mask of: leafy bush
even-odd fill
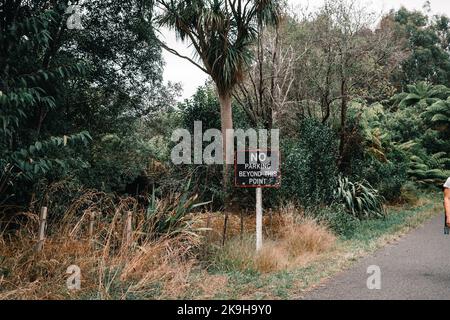
[[[299,201],[305,207],[313,206],[320,203],[331,203],[333,191],[336,184],[337,168],[336,162],[337,156],[337,146],[335,134],[330,128],[313,119],[305,119],[300,123],[298,139],[293,139],[283,143],[283,157],[282,168],[283,180],[281,193],[283,198]]]
[[[346,239],[351,238],[359,224],[359,220],[347,212],[343,204],[333,204],[330,206],[323,207],[312,214],[319,220],[327,224],[333,232],[342,237]]]
[[[32,185],[44,177],[58,179],[71,167],[83,167],[82,162],[76,151],[75,145],[80,144],[85,146],[91,138],[87,131],[65,130],[49,132],[45,131],[44,120],[47,115],[57,110],[61,103],[58,94],[69,81],[84,75],[87,69],[85,65],[74,60],[68,61],[50,59],[56,63],[51,65],[42,61],[45,52],[51,52],[52,42],[51,28],[57,24],[61,16],[55,10],[44,10],[34,15],[22,14],[27,10],[19,10],[19,5],[17,11],[22,13],[14,19],[8,19],[2,16],[6,23],[1,26],[0,39],[3,47],[9,49],[0,53],[0,171],[9,173],[3,177],[10,179],[6,183],[10,188],[1,191],[7,195],[0,195],[3,199],[10,198],[15,194],[15,204],[23,204],[27,199]]]
[[[441,99],[444,99],[450,95],[450,89],[442,85],[432,85],[430,82],[420,81],[415,84],[407,85],[407,89],[406,92],[399,93],[392,98],[392,102],[401,109],[409,108],[410,107],[414,107],[423,111],[429,106],[433,104]]]
[[[191,99],[187,100],[179,105],[181,112],[181,121],[183,128],[188,130],[193,134],[194,122],[199,121],[202,123],[202,130],[215,129],[221,130],[221,120],[220,106],[217,95],[211,86],[207,85],[199,88]],[[223,186],[223,169],[222,165],[195,165],[187,167],[178,166],[173,170],[182,176],[186,176],[195,171],[195,183],[192,184],[195,186],[195,192],[198,193],[202,200],[208,201],[214,198],[214,208],[218,209],[223,206],[223,201],[227,196],[224,191]],[[249,124],[248,117],[240,107],[233,105],[233,124],[235,129],[249,129]],[[235,203],[246,203],[249,199],[248,195],[250,190],[230,188],[231,197]],[[210,142],[203,142],[203,148],[210,144]],[[233,173],[234,172],[230,172],[230,178]],[[250,199],[254,198],[253,195]]]
[[[152,196],[149,200],[149,204],[146,210],[146,219],[144,224],[144,228],[153,234],[160,235],[176,235],[186,229],[186,224],[190,224],[188,214],[193,212],[194,209],[208,204],[211,202],[197,203],[198,195],[194,195],[190,194],[191,179],[186,184],[182,193],[178,195],[166,195],[165,198],[160,200],[156,199],[154,189]]]
[[[400,110],[393,112],[386,122],[386,127],[390,134],[392,140],[400,144],[407,145],[405,149],[408,156],[405,162],[408,163],[407,172],[410,179],[423,186],[438,185],[449,176],[450,162],[449,156],[450,145],[449,140],[450,128],[449,115],[450,105],[448,97],[450,93],[450,89],[441,85],[433,85],[429,83],[420,82],[415,85],[408,85],[408,93],[402,93],[395,96],[392,100],[395,101],[394,106],[398,106]]]
[[[218,100],[217,95],[211,86],[206,85],[199,88],[191,99],[187,100],[179,105],[182,115],[182,120],[184,128],[193,132],[194,122],[197,121],[202,121],[202,126],[204,131],[210,129],[221,129],[221,121],[220,104]],[[248,117],[241,108],[236,105],[233,105],[233,124],[235,129],[245,129],[249,128],[249,124]]]
[[[113,134],[109,134],[102,137],[93,144],[90,161],[91,167],[80,175],[84,184],[105,192],[124,192],[127,184],[133,182],[136,177],[142,174],[146,175],[146,170],[150,162],[154,157],[154,152],[152,146],[149,142],[144,141],[136,135],[120,136]]]
[[[357,182],[352,182],[347,178],[339,177],[338,181],[338,185],[334,193],[335,198],[339,203],[343,203],[347,211],[355,217],[359,219],[364,218],[381,218],[385,216],[385,210],[383,205],[384,199],[367,181]]]
[[[414,205],[418,202],[423,191],[419,191],[417,184],[411,181],[409,181],[402,187],[400,199],[403,203]]]
[[[363,179],[368,181],[387,201],[394,201],[400,197],[402,187],[406,182],[408,177],[407,173],[408,167],[408,159],[405,154],[398,150],[395,150],[387,155],[387,161],[381,161],[370,155],[365,155],[365,159],[355,161],[352,165],[352,173],[351,177],[355,180],[359,180]]]
[[[422,144],[427,150],[429,154],[445,152],[447,158],[450,158],[450,97],[445,100],[440,100],[432,105],[423,113],[421,115],[428,128],[422,138]],[[448,163],[445,168],[450,170],[450,163]]]
[[[414,136],[409,132],[419,127],[411,125],[414,123],[419,125],[420,119],[416,113],[416,118],[403,114],[399,117],[396,117],[405,110],[401,110],[392,115],[381,104],[377,103],[369,106],[362,104],[356,104],[352,106],[351,113],[352,113],[351,122],[353,124],[352,137],[346,147],[347,152],[344,156],[347,166],[342,173],[354,181],[367,180],[387,201],[395,201],[400,195],[402,186],[407,181],[407,172],[409,159],[407,155],[398,144],[405,137],[409,139]],[[395,121],[391,121],[394,117]]]
[[[411,179],[420,185],[431,185],[438,186],[442,185],[442,182],[446,180],[450,174],[450,171],[445,169],[448,165],[450,163],[450,159],[446,158],[446,153],[442,152],[430,155],[424,152],[422,152],[415,155],[411,156],[410,161],[411,159],[410,168],[408,171],[408,173]]]

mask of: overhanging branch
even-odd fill
[[[192,59],[187,56],[181,54],[177,51],[175,49],[171,48],[168,46],[162,41],[158,39],[156,40],[160,43],[161,47],[170,53],[188,61],[207,74],[209,74],[209,73],[206,68],[205,68],[196,62]]]

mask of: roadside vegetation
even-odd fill
[[[305,290],[440,212],[441,203],[436,193],[450,174],[450,19],[444,15],[432,15],[426,5],[420,12],[401,8],[378,17],[358,0],[330,0],[313,13],[303,8],[291,9],[281,1],[249,1],[250,11],[242,10],[241,1],[166,1],[81,1],[83,29],[66,29],[68,0],[54,1],[5,1],[0,16],[0,299],[44,299],[297,298]],[[264,248],[255,253],[254,190],[232,188],[232,170],[218,165],[174,165],[169,157],[175,144],[170,137],[177,127],[193,131],[194,121],[202,121],[203,131],[212,128],[253,128],[280,129],[282,188],[264,191]],[[180,102],[181,85],[163,82],[162,49],[170,50],[159,38],[162,26],[174,29],[186,45],[198,41],[197,57],[186,61],[204,69],[212,78],[190,98]],[[68,290],[66,282],[70,265],[81,270],[81,290]],[[40,242],[39,217],[42,208],[48,208],[47,226]],[[241,24],[244,15],[250,23]]]
[[[1,235],[0,255],[1,259],[0,299],[270,299],[296,299],[328,277],[349,266],[358,259],[393,241],[420,225],[429,218],[441,213],[441,208],[436,194],[419,198],[412,204],[388,206],[385,219],[363,220],[346,225],[346,232],[337,236],[327,223],[312,217],[290,205],[284,207],[264,219],[265,242],[262,251],[255,253],[254,217],[230,216],[229,239],[222,247],[223,215],[219,212],[211,212],[186,216],[186,225],[160,236],[149,232],[144,221],[145,212],[137,212],[136,228],[130,242],[124,241],[121,218],[116,209],[125,209],[134,203],[132,199],[124,200],[110,208],[112,219],[103,219],[99,221],[92,236],[87,236],[86,223],[69,211],[65,213],[66,220],[50,227],[52,232],[48,237],[43,251],[38,255],[34,252],[36,223],[31,212],[27,215],[31,218],[15,234],[5,233]],[[66,284],[66,268],[72,264],[81,268],[81,289],[76,291],[68,290]],[[83,195],[77,203],[89,202],[89,195]]]

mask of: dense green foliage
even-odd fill
[[[0,9],[0,205],[27,208],[36,196],[42,199],[52,184],[66,180],[74,188],[91,188],[99,191],[138,196],[151,217],[154,201],[170,198],[174,203],[166,209],[177,214],[169,217],[154,217],[162,231],[170,229],[192,208],[194,195],[215,209],[223,208],[225,199],[229,199],[237,210],[254,205],[253,190],[234,190],[229,198],[224,192],[221,166],[192,165],[174,166],[170,159],[172,131],[181,127],[193,131],[194,121],[201,121],[203,129],[221,128],[221,105],[224,97],[235,96],[231,106],[234,128],[245,129],[256,126],[281,129],[282,188],[265,192],[265,206],[277,206],[290,200],[321,217],[340,233],[346,233],[356,220],[383,216],[383,202],[400,200],[407,182],[425,188],[438,188],[450,174],[450,20],[445,16],[431,16],[426,12],[400,10],[386,14],[374,31],[371,22],[354,19],[354,8],[343,0],[328,1],[316,14],[299,18],[287,12],[279,13],[278,1],[267,1],[261,6],[250,0],[252,11],[237,6],[227,7],[223,1],[158,1],[162,14],[154,16],[154,1],[87,1],[82,3],[82,29],[67,29],[69,1],[4,1]],[[176,102],[181,88],[176,84],[163,84],[162,48],[170,49],[156,37],[155,26],[170,26],[182,40],[194,41],[199,59],[189,59],[212,76],[213,82],[202,87],[189,100]],[[168,197],[181,192],[188,211],[178,206],[179,198]],[[239,21],[245,15],[250,21]]]
[[[434,84],[438,84],[450,86],[450,58],[448,53],[450,36],[450,21],[448,17],[443,15],[430,16],[425,13],[417,11],[411,11],[403,8],[394,14],[394,18],[397,23],[398,31],[406,35],[408,42],[407,46],[411,53],[409,57],[402,63],[402,73],[397,75],[397,79],[403,87],[404,86],[421,81],[428,81]]]
[[[142,142],[143,136],[135,139],[142,120],[170,107],[175,90],[162,86],[162,69],[161,50],[154,39],[152,26],[146,22],[151,14],[151,8],[145,9],[143,1],[130,1],[126,3],[119,1],[93,1],[86,3],[81,30],[66,28],[68,1],[15,2],[6,0],[0,12],[1,30],[0,66],[1,144],[2,153],[0,163],[6,182],[1,194],[18,204],[28,201],[31,187],[43,179],[51,183],[69,176],[79,180],[88,187],[94,187],[107,191],[123,191],[126,185],[146,168],[149,156],[158,152],[149,152],[149,142]]]
[[[57,179],[71,171],[85,167],[85,163],[79,158],[76,151],[78,142],[87,143],[91,138],[87,132],[52,130],[45,126],[44,119],[53,113],[63,113],[61,92],[67,90],[70,82],[86,74],[86,66],[66,52],[54,56],[54,31],[61,18],[59,6],[51,10],[36,10],[38,8],[18,8],[16,17],[9,16],[7,11],[2,13],[0,70],[1,68],[0,89],[1,120],[0,139],[1,157],[0,162],[1,170],[5,176],[5,184],[2,189],[2,201],[14,197],[13,190],[18,190],[18,198],[30,191],[30,184],[46,176]],[[33,9],[37,12],[29,13]]]
[[[312,119],[306,119],[300,122],[298,132],[298,136],[286,142],[283,152],[282,168],[283,176],[282,195],[288,199],[295,199],[305,206],[311,206],[323,203],[330,203],[337,183],[337,167],[336,163],[337,149],[337,145],[336,136],[333,130],[317,121]]]

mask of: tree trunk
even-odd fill
[[[233,159],[227,159],[227,154],[231,156],[230,151],[234,149],[234,136],[232,132],[227,132],[227,130],[233,129],[232,110],[232,99],[231,94],[219,94],[219,100],[221,108],[221,121],[223,144],[223,180],[224,204],[225,218],[224,223],[222,244],[226,244],[225,243],[226,238],[230,204],[230,192],[229,173],[232,169],[232,165],[228,164],[227,160],[229,161]]]
[[[223,141],[223,150],[224,170],[224,174],[228,171],[227,161],[227,149],[229,153],[233,147],[233,137],[232,132],[228,132],[227,136],[227,130],[233,129],[232,110],[232,101],[231,94],[225,94],[223,95],[219,95],[219,99],[221,110],[221,126]],[[224,183],[227,184],[229,179],[225,179],[225,174],[224,177]]]
[[[270,103],[268,103],[268,123],[266,129],[271,130],[273,127],[275,120],[275,112],[280,111],[280,102],[276,88],[276,86],[279,80],[277,79],[280,74],[279,68],[280,58],[281,53],[279,52],[280,48],[280,26],[277,24],[275,27],[275,41],[273,49],[272,58],[271,83],[271,90],[270,88],[271,96]]]
[[[346,140],[347,110],[348,106],[347,95],[347,88],[346,81],[342,79],[341,86],[341,93],[342,97],[341,104],[341,126],[340,143],[339,147],[340,165],[341,168],[344,165],[343,160],[344,162],[344,157]]]

